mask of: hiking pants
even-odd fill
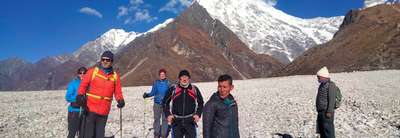
[[[154,132],[154,137],[156,138],[163,137],[161,138],[166,138],[167,136],[168,125],[167,122],[165,115],[163,111],[163,109],[162,105],[156,103],[155,102],[153,106],[154,120],[153,124]]]
[[[105,128],[108,116],[105,116],[99,115],[95,113],[89,112],[86,117],[86,122],[84,130],[86,132],[82,132],[84,133],[84,138],[93,138],[91,137],[98,138],[103,138],[105,134]]]
[[[68,134],[67,138],[74,138],[76,134],[79,130],[80,122],[79,112],[68,112]]]
[[[185,138],[196,138],[197,133],[196,130],[196,125],[194,124],[176,124],[172,126],[172,138],[183,138],[185,135]]]
[[[325,112],[318,112],[317,120],[317,124],[320,135],[321,138],[335,138],[334,120],[334,113],[332,113],[332,117],[331,118],[327,118],[325,114]]]

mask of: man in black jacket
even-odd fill
[[[233,97],[230,93],[234,87],[232,83],[232,77],[228,75],[223,75],[218,77],[218,91],[212,95],[210,99],[206,104],[204,108],[203,121],[203,134],[204,138],[240,138],[239,132],[238,123],[238,107],[236,102]]]
[[[179,74],[179,84],[174,86],[169,89],[167,94],[163,99],[164,112],[168,122],[172,127],[172,134],[174,138],[183,138],[184,136],[187,138],[196,138],[196,131],[197,123],[201,117],[203,105],[203,99],[201,94],[198,88],[190,83],[190,73],[186,70],[182,70]],[[172,107],[169,106],[172,101]]]

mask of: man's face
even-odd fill
[[[218,82],[218,90],[221,98],[225,98],[229,95],[232,90],[233,90],[234,86],[229,83],[229,81],[220,81],[222,82]]]
[[[189,83],[190,79],[188,76],[183,76],[179,77],[179,80],[182,85],[187,85]]]
[[[84,78],[82,77],[87,73],[83,71],[81,71],[81,73],[80,71],[78,75],[80,79]]]
[[[101,64],[103,68],[110,68],[112,65],[112,60],[111,59],[106,57],[102,57],[101,60]]]
[[[159,75],[160,80],[162,80],[166,78],[166,74],[163,72],[162,71]]]
[[[324,77],[318,76],[317,75],[317,79],[319,83],[321,83],[329,79]]]

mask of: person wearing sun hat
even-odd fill
[[[336,97],[339,92],[340,94],[340,91],[338,87],[331,80],[330,74],[328,68],[324,66],[317,73],[317,79],[320,84],[318,90],[316,99],[317,121],[317,133],[319,133],[321,137],[322,138],[334,138],[335,136],[334,121],[334,115],[336,107]]]

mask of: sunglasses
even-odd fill
[[[104,62],[111,62],[112,60],[108,58],[102,58],[101,61]]]
[[[81,72],[78,74],[82,74],[83,75],[87,73],[85,72]]]

